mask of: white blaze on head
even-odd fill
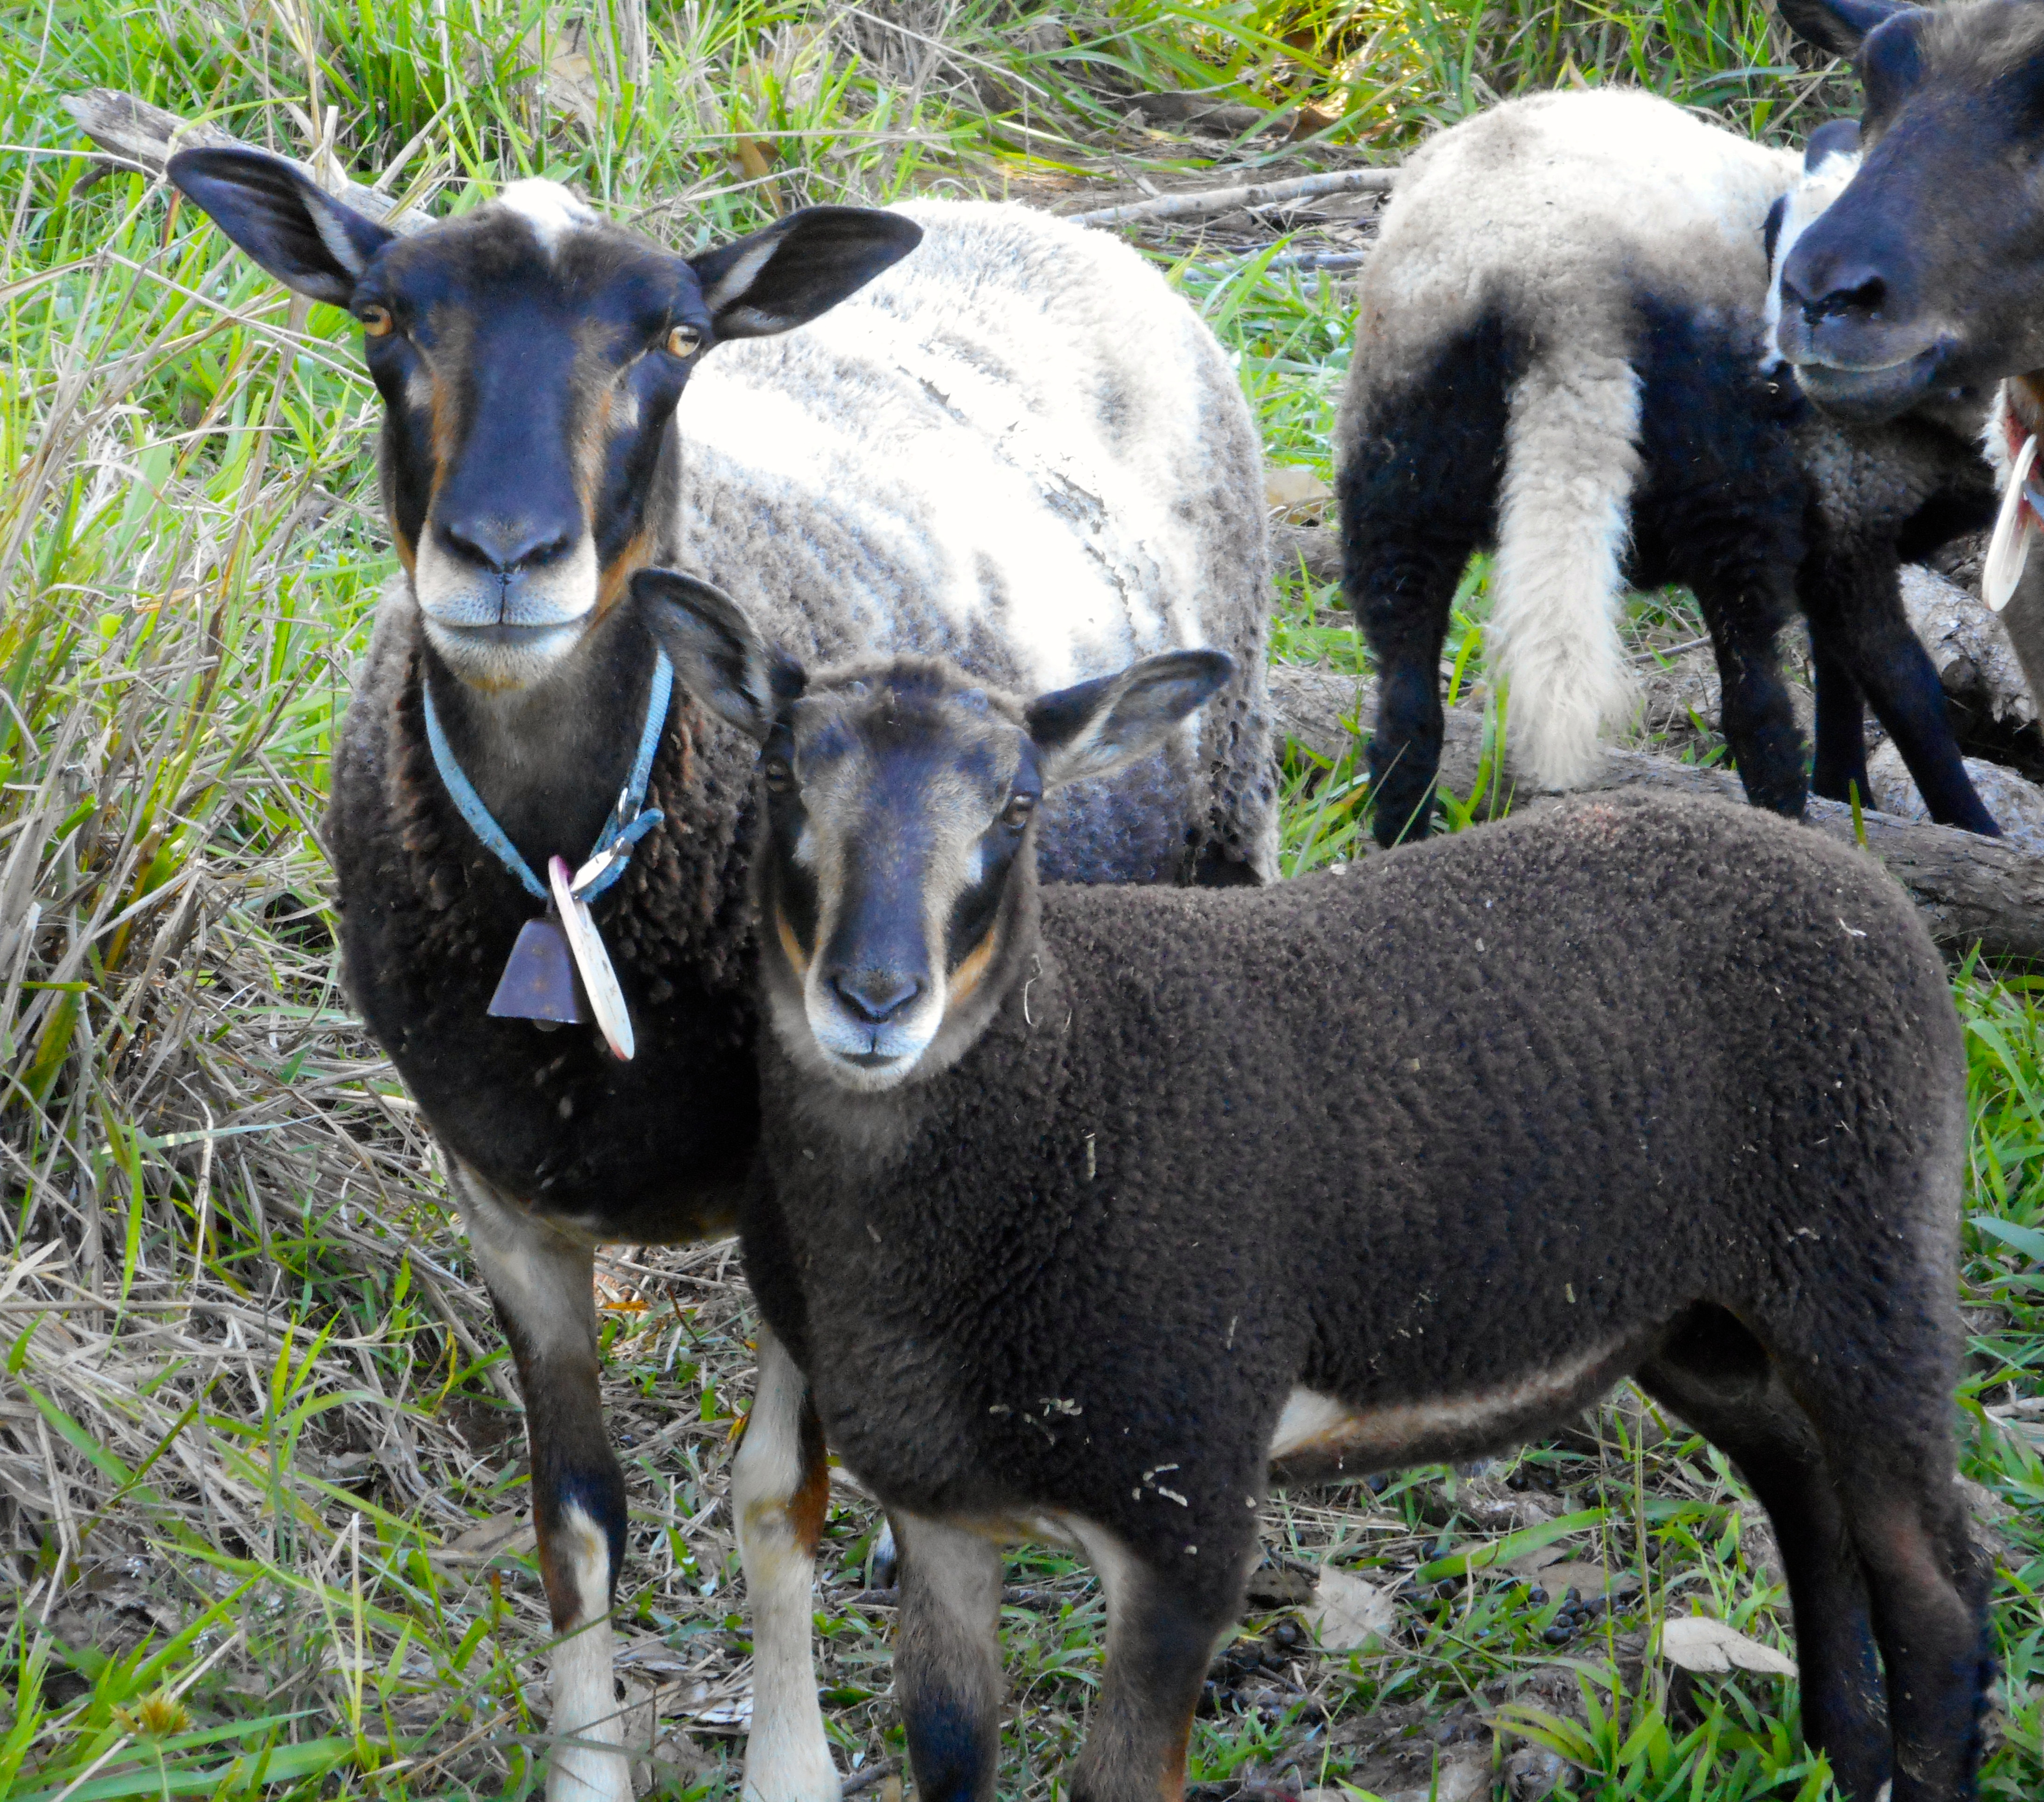
[[[1772,372],[1782,363],[1777,345],[1777,332],[1781,317],[1782,273],[1790,253],[1800,236],[1839,198],[1858,171],[1862,159],[1859,151],[1839,147],[1807,162],[1795,185],[1788,190],[1774,247],[1764,314],[1762,370]]]
[[[562,240],[570,232],[595,225],[597,217],[583,203],[559,183],[540,179],[525,179],[509,184],[498,197],[498,203],[524,218],[545,253],[555,255]]]

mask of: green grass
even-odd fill
[[[388,167],[411,204],[458,209],[526,172],[564,179],[677,246],[747,229],[797,204],[934,190],[1060,199],[1143,169],[1186,181],[1220,156],[1297,168],[1389,156],[1492,97],[1559,81],[1639,80],[1763,133],[1792,136],[1843,92],[1753,5],[1155,3],[720,4],[656,10],[644,79],[621,83],[615,47],[578,13],[496,0],[289,0],[240,12],[191,0],[0,6],[0,1795],[414,1796],[528,1792],[544,1757],[544,1600],[520,1524],[525,1480],[509,1374],[418,1118],[335,987],[327,872],[315,838],[333,734],[390,555],[368,456],[374,402],[342,317],[297,305],[140,176],[95,171],[56,102],[104,83],[300,154],[323,134],[359,176]],[[1793,1685],[1747,1676],[1678,1684],[1646,1651],[1657,1614],[1700,1607],[1785,1646],[1787,1608],[1737,1482],[1701,1443],[1619,1405],[1600,1424],[1474,1477],[1423,1470],[1372,1497],[1359,1488],[1283,1498],[1266,1523],[1278,1554],[1344,1566],[1397,1592],[1397,1627],[1380,1652],[1323,1657],[1300,1646],[1284,1610],[1253,1618],[1193,1747],[1199,1781],[1374,1780],[1442,1723],[1475,1723],[1467,1746],[1555,1750],[1584,1798],[1810,1797],[1823,1787],[1792,1734]],[[717,1719],[748,1650],[723,1496],[731,1431],[750,1387],[750,1304],[727,1245],[613,1258],[606,1267],[607,1404],[632,1481],[632,1548],[620,1605],[628,1692],[663,1719],[649,1773],[667,1796],[734,1796],[736,1740]],[[2008,1401],[2043,1393],[2044,1035],[2031,986],[1962,974],[1975,1096],[1964,1295],[1975,1336],[1962,1406],[1968,1473],[2003,1515],[1996,1623],[2005,1695],[1987,1789],[2011,1800],[2039,1790],[2044,1466]],[[1348,325],[1339,284],[1205,251],[1170,267],[1235,355],[1273,460],[1327,471]],[[1019,1556],[1005,1612],[1014,1700],[1003,1789],[1047,1795],[1099,1680],[1099,1592],[1069,1558]],[[863,1600],[874,1516],[850,1488],[832,1511],[820,1618],[831,1728],[845,1763],[897,1755],[882,1605]],[[1504,1509],[1573,1521],[1567,1554],[1637,1576],[1639,1596],[1556,1647],[1558,1599],[1480,1567]],[[1177,87],[1323,119],[1314,142],[1202,148],[1122,126],[1112,97]],[[1359,849],[1361,785],[1297,753],[1288,767],[1287,867],[1312,867]],[[1279,597],[1277,655],[1358,674],[1362,651],[1332,591],[1293,581]],[[1470,692],[1483,682],[1481,567],[1458,597],[1450,651]],[[1635,604],[1643,648],[1694,636],[1683,601]]]

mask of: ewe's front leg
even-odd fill
[[[998,1546],[978,1535],[924,1517],[903,1513],[891,1516],[900,1562],[901,1608],[893,1677],[920,1802],[993,1802],[997,1762],[1001,1684],[997,1627],[1002,1562]]]
[[[1990,837],[2001,835],[1965,772],[1936,667],[1908,621],[1900,594],[1899,574],[1892,551],[1882,548],[1852,550],[1834,546],[1806,566],[1802,588],[1813,644],[1848,666],[1883,727],[1896,743],[1934,820]]]
[[[812,1654],[814,1561],[828,1504],[828,1473],[823,1437],[804,1375],[771,1334],[762,1327],[755,1400],[732,1469],[732,1505],[746,1581],[754,1648],[753,1707],[743,1785],[745,1802],[835,1802],[841,1792],[818,1700]]]
[[[632,1802],[632,1792],[613,1675],[613,1638],[608,1613],[622,1557],[626,1519],[624,1479],[605,1434],[598,1380],[597,1327],[593,1289],[593,1251],[517,1207],[463,1164],[449,1160],[470,1242],[513,1353],[525,1407],[532,1467],[532,1506],[543,1575],[557,1642],[551,1661],[553,1748],[548,1784],[548,1802]]]

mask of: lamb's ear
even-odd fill
[[[1898,13],[1916,10],[1906,0],[1777,0],[1782,18],[1798,37],[1834,56],[1850,57],[1856,54],[1862,40],[1877,27]]]
[[[632,577],[632,595],[647,625],[668,655],[678,682],[698,701],[740,731],[761,743],[771,733],[780,706],[804,692],[807,678],[799,663],[762,637],[738,605],[715,586],[681,572],[648,567]]]
[[[288,161],[252,148],[209,148],[182,152],[170,159],[166,171],[172,183],[209,216],[231,240],[284,285],[315,300],[345,307],[370,260],[394,234],[325,193]]]
[[[1041,696],[1025,709],[1026,725],[1040,754],[1046,787],[1107,774],[1155,749],[1166,740],[1180,722],[1204,704],[1229,679],[1234,668],[1229,657],[1212,650],[1181,650],[1153,655],[1116,674]]]
[[[802,209],[751,236],[690,259],[719,339],[780,333],[805,323],[846,298],[915,248],[923,236],[920,228],[901,216],[864,208],[828,206]]]
[[[1813,131],[1806,142],[1804,164],[1805,175],[1814,175],[1833,157],[1858,155],[1861,125],[1857,119],[1847,117],[1828,121]]]

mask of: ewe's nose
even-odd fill
[[[442,518],[436,525],[443,542],[452,553],[498,574],[506,574],[542,566],[569,552],[579,533],[580,521],[530,513],[511,514],[479,512]]]
[[[1812,328],[1831,319],[1869,320],[1878,317],[1888,298],[1888,283],[1882,275],[1862,263],[1798,271],[1792,261],[1783,275],[1782,296],[1784,312],[1797,312]]]
[[[832,978],[832,988],[855,1016],[870,1024],[880,1025],[894,1016],[924,991],[921,980],[886,970],[868,969],[840,972]]]

